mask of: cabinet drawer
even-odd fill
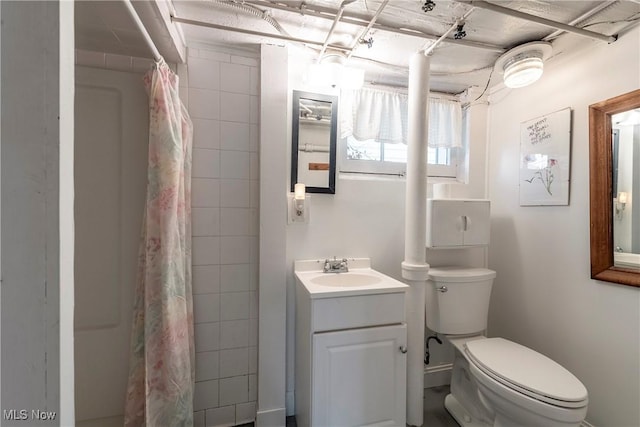
[[[405,292],[400,293],[392,293],[321,299],[313,300],[312,315],[312,331],[316,332],[334,330],[400,323],[404,322],[405,316]]]

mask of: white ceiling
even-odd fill
[[[246,34],[232,30],[249,30],[262,33],[288,36],[323,43],[343,0],[307,0],[304,4],[300,1],[238,0],[206,0],[202,1],[172,0],[176,17],[206,22],[225,27],[230,30],[214,29],[180,23],[188,45],[193,43],[254,45],[267,42],[285,43],[265,36]],[[363,38],[373,38],[372,47],[356,42],[350,64],[367,70],[366,79],[383,84],[406,84],[409,60],[412,54],[427,46],[444,33],[473,7],[462,2],[436,0],[433,11],[423,13],[424,0],[390,0],[377,19],[376,24]],[[458,93],[471,86],[486,87],[494,62],[506,50],[526,42],[546,39],[553,42],[555,29],[542,25],[479,8],[474,8],[465,20],[466,37],[459,43],[453,41],[453,33],[433,51],[431,63],[432,76],[431,85],[434,90]],[[604,10],[574,25],[609,36],[624,30],[640,20],[640,0],[606,1],[533,0],[525,1],[498,1],[491,2],[510,9],[564,23],[570,23],[595,8],[602,6]],[[129,19],[117,10],[120,2],[78,2],[76,8],[77,18],[76,27],[78,46],[85,49],[114,49],[121,53],[128,48],[138,56],[148,52]],[[342,20],[338,24],[328,43],[350,48],[384,0],[356,0],[345,7]],[[291,43],[299,53],[314,58],[318,56],[320,46]],[[381,28],[402,28],[404,33],[412,31],[417,35],[398,34]],[[265,13],[270,16],[271,24],[262,18]],[[475,43],[484,47],[469,46]],[[101,39],[110,41],[100,44]]]

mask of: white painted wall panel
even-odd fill
[[[1,4],[3,21],[1,54],[2,72],[2,306],[2,410],[39,409],[56,413],[55,420],[42,422],[31,420],[32,425],[60,425],[63,409],[65,420],[73,422],[72,405],[69,401],[74,387],[61,377],[62,364],[67,370],[72,331],[68,312],[61,314],[61,308],[68,307],[68,301],[61,301],[61,296],[74,287],[69,270],[73,263],[69,256],[73,251],[68,242],[74,233],[68,217],[61,219],[60,215],[68,214],[69,203],[73,193],[69,180],[72,170],[60,170],[72,157],[70,150],[73,140],[69,133],[73,118],[69,108],[72,91],[66,91],[73,78],[73,71],[69,67],[72,30],[61,28],[61,22],[68,23],[73,13],[73,7],[63,7],[57,2],[6,2]],[[3,426],[22,425],[24,421],[4,419]]]
[[[76,413],[79,421],[123,414],[129,362],[129,346],[133,301],[137,270],[137,256],[146,192],[148,132],[148,115],[147,98],[140,74],[80,67],[76,67],[75,185],[76,189],[75,211],[76,215],[76,316],[75,320],[76,340]]]

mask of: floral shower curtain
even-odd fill
[[[138,263],[138,278],[134,306],[129,375],[125,408],[125,426],[193,426],[193,395],[195,375],[191,271],[191,250],[190,197],[192,126],[189,116],[178,95],[178,78],[162,59],[145,77],[144,81],[149,97],[150,119],[148,161],[147,194]]]

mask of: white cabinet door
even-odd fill
[[[463,244],[466,246],[488,245],[490,237],[490,201],[466,201],[464,204],[464,230]]]
[[[462,217],[464,209],[464,202],[451,200],[428,200],[427,211],[427,220],[429,221],[427,225],[427,247],[455,247],[462,246],[464,241],[464,225]]]
[[[359,329],[313,334],[312,416],[312,427],[375,426],[405,426],[406,412],[406,354],[402,352],[406,347],[406,325],[399,325]]]

